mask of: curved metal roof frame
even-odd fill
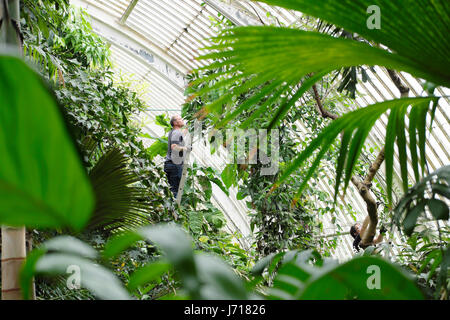
[[[135,81],[149,83],[149,90],[143,97],[149,108],[142,116],[152,118],[164,111],[170,116],[181,111],[181,107],[184,101],[185,76],[192,70],[204,64],[194,59],[200,48],[206,45],[205,39],[214,36],[215,32],[211,27],[210,17],[217,17],[218,12],[237,25],[252,25],[273,24],[283,26],[305,26],[310,18],[304,17],[300,13],[252,1],[240,0],[178,0],[174,1],[154,0],[72,0],[72,3],[83,8],[90,14],[94,30],[111,44],[112,57],[118,69],[132,75]],[[449,110],[449,99],[445,98],[440,100],[433,126],[427,141],[427,156],[431,171],[450,163],[449,146],[450,116],[445,110]],[[375,72],[367,70],[371,79],[365,83],[358,83],[358,97],[346,104],[356,108],[363,107],[373,103],[399,97],[398,91],[384,68],[375,67]],[[250,236],[250,231],[245,202],[236,200],[236,190],[232,190],[229,198],[218,188],[213,192],[215,204],[222,209],[229,221],[228,231],[232,232],[239,231],[245,236]],[[339,211],[334,225],[328,217],[321,218],[324,225],[324,237],[333,237],[339,231],[338,224],[344,229],[340,232],[346,232],[354,222],[346,212]],[[199,143],[194,150],[194,158],[201,163],[221,170],[226,162],[224,154],[211,155],[208,148]],[[384,140],[387,121],[387,117],[383,116],[377,123],[366,141],[373,147],[381,145]],[[357,218],[361,220],[366,216],[366,206],[352,185],[345,198],[358,213]],[[338,259],[347,259],[353,255],[351,237],[339,237],[340,243],[334,254]],[[400,73],[401,80],[410,88],[410,96],[420,96],[424,94],[420,82],[406,73]],[[146,128],[154,137],[164,134],[163,129],[149,122]],[[333,190],[326,181],[320,180],[318,184],[321,190],[332,194]],[[400,177],[399,166],[395,159],[394,181]],[[440,87],[437,92],[441,95],[450,95],[450,90]],[[377,177],[383,183],[384,166]],[[349,110],[347,106],[341,105],[340,109],[344,112]],[[320,206],[325,207],[319,200],[315,199]],[[305,133],[307,128],[299,126]],[[415,177],[410,176],[412,183]],[[246,246],[248,242],[240,242]]]

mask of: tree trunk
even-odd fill
[[[20,288],[19,278],[19,274],[24,258],[25,260],[26,254],[25,227],[14,228],[2,226],[1,232],[2,236],[1,266],[2,280],[2,300],[19,300],[23,298]],[[3,43],[18,47],[18,52],[22,52],[22,44],[19,24],[20,18],[20,0],[0,0],[0,16],[2,20],[0,31],[0,38]]]
[[[362,230],[364,230],[362,235],[361,244],[364,245],[370,244],[373,240],[376,233],[376,229],[378,222],[378,216],[376,199],[371,195],[370,189],[372,181],[384,160],[384,146],[376,158],[376,159],[371,165],[364,181],[354,176],[351,177],[351,180],[366,204],[367,210],[367,216],[363,223]],[[314,83],[313,88],[314,98],[316,102],[317,110],[323,118],[328,118],[335,120],[340,117],[330,112],[324,108],[316,86]]]
[[[384,160],[385,153],[384,146],[370,167],[370,168],[363,182],[358,178],[354,176],[351,177],[351,181],[355,186],[366,204],[367,208],[367,216],[363,223],[362,230],[365,230],[361,236],[361,246],[369,246],[373,241],[376,233],[376,229],[378,222],[378,216],[376,199],[372,195],[370,190],[372,183],[372,181]],[[330,112],[323,107],[316,85],[315,84],[311,87],[313,88],[314,98],[316,102],[317,110],[323,118],[328,118],[335,120],[340,117]],[[399,91],[402,98],[408,96],[409,88],[403,84],[401,80],[395,71],[388,69],[388,73],[391,79]]]
[[[18,300],[22,299],[22,293],[20,289],[19,278],[19,274],[23,261],[26,256],[25,231],[25,227],[17,228],[11,228],[3,226],[1,231],[2,233],[2,257],[1,261],[2,275],[2,300]]]

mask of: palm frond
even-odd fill
[[[419,216],[425,213],[425,208],[428,207],[434,219],[439,220],[449,220],[449,209],[448,204],[443,201],[444,197],[450,200],[450,166],[444,166],[420,181],[410,189],[399,202],[394,211],[394,222],[399,229],[403,229],[406,235],[411,236]]]
[[[220,38],[224,41],[219,44],[206,48],[217,51],[199,57],[199,59],[213,59],[218,61],[204,68],[212,70],[222,66],[233,66],[227,75],[211,87],[206,86],[195,95],[200,95],[212,90],[238,82],[243,84],[233,88],[216,100],[204,107],[203,114],[215,111],[223,105],[232,102],[233,98],[253,88],[264,87],[257,94],[241,104],[238,109],[232,111],[218,124],[218,128],[236,117],[251,105],[263,100],[269,89],[275,97],[287,96],[281,104],[280,109],[270,121],[272,127],[277,124],[282,117],[295,103],[313,84],[312,80],[316,81],[333,70],[354,66],[367,65],[371,66],[380,65],[393,69],[405,71],[422,78],[442,84],[450,84],[450,78],[448,74],[444,77],[425,66],[420,65],[406,57],[353,40],[334,37],[318,33],[286,28],[270,27],[241,27],[229,30]],[[298,84],[305,80],[304,86],[300,90],[296,90]],[[267,110],[267,104],[263,103],[261,111]],[[313,78],[309,82],[307,76],[314,74]]]
[[[140,179],[128,166],[128,160],[119,149],[114,148],[103,155],[91,171],[89,175],[96,197],[96,206],[90,222],[87,229],[91,230],[96,229],[104,229],[110,231],[119,228],[125,228],[141,226],[150,222],[148,209],[151,205],[147,199],[145,193],[145,189],[139,187],[135,185]]]
[[[399,1],[383,0],[344,0],[340,1],[330,0],[260,0],[265,3],[299,11],[305,14],[320,18],[344,29],[358,34],[368,40],[384,45],[396,56],[404,58],[417,67],[420,73],[424,73],[435,79],[430,81],[444,85],[448,87],[450,80],[449,70],[450,60],[449,52],[450,48],[449,28],[450,14],[450,2],[445,0],[403,0]],[[370,15],[368,8],[376,5],[380,11],[381,24],[379,29],[370,29],[367,24]],[[414,74],[421,78],[429,79],[425,76]]]
[[[214,70],[222,67],[221,79],[211,87],[204,87],[197,95],[240,82],[204,108],[201,113],[216,111],[223,105],[232,103],[236,97],[249,90],[257,88],[256,94],[225,115],[217,126],[222,126],[244,112],[250,106],[259,104],[258,115],[269,109],[269,103],[279,98],[282,102],[276,111],[270,116],[269,129],[277,126],[306,91],[321,78],[332,71],[358,66],[383,66],[389,69],[407,72],[416,77],[424,79],[437,85],[450,86],[450,43],[448,23],[450,19],[450,3],[446,1],[405,0],[401,1],[381,0],[345,0],[341,1],[327,0],[262,0],[268,4],[296,10],[323,20],[365,38],[366,42],[334,37],[326,34],[279,27],[238,27],[227,30],[212,42],[216,44],[206,48],[210,52],[198,58],[215,60],[212,64],[201,69]],[[425,140],[426,118],[431,100],[433,101],[432,114],[437,102],[437,97],[422,99],[401,99],[375,104],[348,114],[329,125],[299,156],[286,170],[278,184],[297,168],[319,148],[319,153],[307,174],[301,188],[301,192],[330,145],[340,132],[344,132],[337,168],[337,180],[334,193],[338,192],[341,178],[345,173],[345,188],[347,186],[364,142],[375,122],[382,114],[390,110],[386,139],[386,170],[388,199],[392,201],[392,185],[394,144],[397,140],[403,190],[408,189],[406,135],[410,135],[410,149],[416,181],[419,177],[419,163],[422,170],[425,164]],[[369,17],[368,8],[373,5],[379,6],[382,20],[381,29],[369,29],[367,23]],[[405,134],[405,117],[410,105],[411,110],[408,130]]]
[[[427,114],[430,109],[430,102],[437,103],[438,97],[428,97],[424,98],[402,98],[375,104],[346,114],[330,123],[309,145],[283,172],[274,187],[286,180],[301,164],[313,155],[314,151],[320,149],[308,171],[293,201],[298,199],[321,160],[339,134],[343,134],[337,162],[335,193],[335,201],[344,175],[344,190],[348,187],[355,165],[365,140],[378,118],[383,114],[390,110],[387,127],[385,151],[387,195],[390,202],[392,201],[392,184],[394,153],[394,145],[395,141],[399,150],[399,159],[404,191],[406,192],[408,178],[406,174],[407,162],[405,130],[405,120],[409,106],[411,106],[411,113],[421,114],[425,123]],[[425,130],[419,130],[419,126],[414,126],[410,119],[408,132],[412,138],[420,140],[419,146],[410,143],[410,152],[416,154],[415,158],[420,160],[412,163],[415,172],[419,172],[419,167],[424,173],[425,161]],[[417,147],[419,147],[420,157],[417,156]],[[418,129],[411,131],[411,127]]]
[[[51,80],[55,83],[60,76],[60,81],[63,82],[64,80],[62,75],[65,71],[62,61],[56,56],[45,50],[38,45],[30,43],[24,43],[23,50],[24,48],[24,55],[31,60],[37,65],[43,69],[43,73]]]

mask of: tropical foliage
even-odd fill
[[[249,128],[259,115],[271,114],[258,123],[267,129],[276,128],[294,110],[300,105],[303,110],[307,105],[303,99],[318,80],[325,79],[331,74],[333,80],[342,72],[342,82],[337,89],[351,92],[356,80],[356,68],[365,65],[371,67],[376,65],[407,72],[426,81],[423,86],[429,97],[398,99],[375,104],[346,114],[333,121],[286,166],[272,190],[284,184],[290,184],[299,169],[313,159],[296,192],[294,203],[305,193],[310,179],[319,171],[319,166],[339,136],[334,197],[336,202],[341,182],[347,187],[354,174],[367,137],[375,123],[383,114],[388,114],[388,123],[383,151],[385,156],[387,209],[393,207],[393,170],[395,143],[398,151],[403,192],[409,188],[407,157],[409,151],[414,177],[417,182],[427,174],[425,145],[427,125],[433,120],[439,98],[432,95],[437,84],[449,87],[449,73],[438,66],[448,66],[448,40],[445,21],[449,21],[449,7],[445,2],[407,1],[393,3],[389,1],[377,1],[376,5],[381,13],[383,24],[381,29],[369,28],[367,22],[369,18],[366,9],[374,4],[369,1],[316,2],[307,0],[277,1],[265,0],[266,4],[277,5],[320,18],[327,22],[324,29],[320,20],[317,30],[322,32],[305,31],[295,28],[269,26],[257,27],[237,27],[224,30],[219,37],[211,39],[213,44],[200,59],[214,60],[211,64],[199,70],[207,75],[192,84],[208,83],[191,94],[193,100],[210,95],[217,98],[207,99],[195,116],[203,118],[209,115],[210,125],[217,129],[229,123],[236,125],[236,119],[246,116],[246,121],[240,123],[240,128]],[[400,200],[395,220],[398,225],[402,213],[406,210],[406,217],[403,222],[407,236],[411,234],[417,219],[427,205],[435,219],[448,220],[448,203],[434,197],[422,199],[426,182],[435,178],[432,174]],[[447,265],[443,259],[446,242],[441,236],[440,241],[431,243],[435,248],[421,259],[421,271],[433,260],[432,271],[440,265],[442,269],[440,283],[444,291],[443,296],[447,296]],[[448,191],[448,182],[438,186],[440,196]],[[433,25],[433,38],[424,34],[429,25]],[[420,33],[427,38],[424,42],[415,40]],[[275,111],[271,109],[277,99],[281,101]],[[410,17],[420,17],[418,24]],[[432,24],[437,15],[440,21],[436,24]],[[434,49],[438,58],[433,61]],[[402,17],[396,18],[399,11]]]
[[[66,138],[68,145],[72,144],[74,161],[81,159],[85,169],[80,166],[82,181],[73,183],[67,178],[71,171],[78,172],[69,166],[65,168],[67,173],[63,176],[60,167],[64,165],[66,157],[59,159],[58,150],[64,151],[61,140],[55,140],[53,152],[55,160],[43,160],[39,163],[59,163],[52,167],[68,185],[67,195],[73,193],[72,188],[80,187],[77,192],[83,193],[83,180],[90,192],[91,202],[88,197],[73,200],[90,207],[84,222],[79,219],[75,222],[86,228],[74,227],[62,218],[52,216],[50,207],[49,218],[42,217],[42,221],[34,217],[34,223],[21,216],[5,215],[4,223],[34,227],[42,230],[29,230],[36,245],[62,233],[70,233],[100,249],[112,234],[141,225],[172,220],[176,215],[162,168],[152,162],[152,151],[144,147],[142,140],[145,136],[132,117],[145,108],[137,93],[131,91],[114,78],[108,60],[109,53],[103,40],[93,34],[85,14],[74,10],[63,3],[55,6],[54,2],[43,2],[41,10],[32,2],[23,4],[22,10],[27,22],[23,27],[25,54],[38,64],[41,75],[47,79],[56,96],[50,94],[39,78],[27,69],[21,73],[20,62],[9,63],[13,58],[3,57],[10,65],[1,72],[17,71],[11,79],[5,72],[4,88],[23,90],[28,86],[32,87],[31,94],[37,94],[32,97],[46,106],[35,104],[36,110],[50,110],[48,114],[24,113],[24,121],[41,120],[41,124],[47,122],[43,118],[55,113],[55,117],[59,115],[61,123],[43,128],[41,141],[46,141],[43,136],[53,137],[52,133],[58,133],[57,125],[65,131],[56,137]],[[184,216],[189,212],[198,212],[188,205],[185,212],[177,212],[187,228],[191,225],[199,226],[208,232],[198,234],[198,244],[203,250],[232,251],[238,253],[229,255],[229,259],[246,268],[247,258],[242,262],[243,250],[232,241],[232,237],[219,230],[224,225],[222,214],[210,204],[204,212],[209,221],[191,222]],[[146,263],[156,253],[142,242],[137,247],[125,252],[108,266],[116,272],[123,281],[128,281],[130,273],[137,267]],[[88,291],[68,291],[64,278],[52,280],[46,277],[37,279],[37,291],[41,298],[92,298]],[[147,298],[166,294],[174,282],[168,277],[166,281],[147,292]],[[20,87],[20,77],[27,77],[27,71],[30,83]],[[6,102],[14,97],[10,92],[2,91]],[[59,40],[53,42],[46,37],[66,39],[63,46]],[[48,187],[56,193],[56,178]],[[30,214],[35,213],[22,202],[21,206]],[[40,164],[29,161],[30,168],[38,168]],[[23,100],[16,110],[23,110],[26,105]],[[68,210],[71,220],[77,219],[77,215]],[[36,152],[51,151],[51,149],[36,148]],[[51,201],[62,202],[57,196],[52,196]],[[34,127],[40,122],[36,122],[28,128],[40,132]],[[210,223],[214,228],[210,230],[202,226]],[[42,206],[35,200],[36,209],[42,210]],[[57,78],[53,77],[53,68],[57,69]],[[214,180],[213,173],[208,171],[208,176]],[[32,188],[36,181],[23,188]],[[39,135],[33,135],[31,139],[38,139]],[[195,186],[191,198],[195,199]],[[2,118],[7,123],[10,116]],[[47,227],[58,227],[55,231]],[[38,162],[39,157],[31,155]],[[44,18],[48,11],[49,19]]]
[[[265,0],[266,3],[300,11],[327,21],[365,38],[368,43],[334,37],[326,34],[283,27],[240,27],[227,30],[207,49],[215,52],[203,55],[200,59],[214,59],[219,60],[204,68],[211,69],[226,67],[222,75],[226,75],[222,81],[197,93],[198,94],[221,87],[239,79],[248,79],[245,84],[229,91],[213,102],[205,106],[203,112],[210,112],[252,88],[265,86],[237,109],[228,113],[224,120],[215,124],[219,126],[243,112],[250,104],[259,102],[269,91],[273,97],[285,97],[266,128],[274,128],[302,96],[316,81],[336,69],[361,65],[376,65],[407,72],[438,85],[450,86],[449,74],[439,66],[448,65],[448,40],[445,22],[449,20],[449,7],[445,2],[432,2],[436,7],[432,14],[426,8],[425,1],[406,1],[402,2],[378,1],[377,5],[383,15],[383,21],[395,21],[395,24],[386,22],[381,29],[368,29],[367,24],[368,17],[366,9],[374,3],[367,0],[345,1],[338,4],[332,1],[320,2],[305,0],[279,1]],[[369,131],[380,116],[390,110],[386,146],[387,190],[388,200],[392,200],[392,153],[395,139],[400,147],[399,157],[404,191],[408,188],[405,135],[410,134],[410,147],[416,179],[419,175],[419,162],[424,169],[425,142],[425,126],[427,113],[434,110],[438,98],[431,97],[414,100],[397,100],[374,105],[351,113],[332,123],[284,171],[280,178],[280,183],[318,149],[315,162],[299,189],[300,193],[326,152],[326,147],[345,129],[340,149],[335,190],[336,196],[344,171],[345,175],[344,188],[348,185],[357,159]],[[413,106],[410,116],[409,130],[405,130],[405,119],[409,105]],[[425,34],[428,25],[433,25],[434,36],[430,37]],[[402,37],[398,31],[405,30],[410,37]],[[260,108],[263,113],[268,107],[267,101]],[[422,158],[417,162],[417,148]],[[411,17],[419,17],[416,23]],[[413,41],[419,37],[425,41]],[[402,12],[401,17],[397,17],[397,12]],[[440,17],[437,24],[435,14]]]
[[[268,257],[260,262],[252,271],[258,277],[247,286],[219,257],[201,253],[193,253],[191,245],[191,241],[185,232],[173,226],[160,225],[143,228],[135,232],[123,233],[107,243],[102,254],[103,259],[110,259],[138,240],[147,239],[158,246],[164,253],[164,259],[151,262],[131,275],[128,285],[130,291],[157,279],[170,270],[174,268],[182,284],[183,291],[179,294],[181,297],[193,299],[234,299],[243,300],[255,298],[282,299],[356,299],[422,299],[422,294],[402,271],[384,260],[374,257],[359,257],[341,265],[322,258],[316,251],[291,251]],[[33,273],[65,273],[70,265],[80,266],[83,271],[83,286],[90,289],[97,297],[105,299],[129,299],[126,290],[114,276],[99,265],[89,261],[98,257],[97,252],[85,244],[75,239],[61,237],[50,240],[32,253],[22,271],[22,288],[28,288]],[[271,266],[276,257],[278,262],[283,259],[282,266],[278,272],[273,286],[267,295],[251,290],[263,278],[259,275],[267,268]],[[382,290],[372,290],[367,283],[367,267],[377,265],[382,271],[387,283]],[[29,291],[25,291],[26,297]]]
[[[175,207],[161,167],[156,162],[167,146],[165,139],[158,140],[148,149],[141,138],[149,138],[132,118],[146,107],[138,95],[112,76],[107,45],[93,33],[84,13],[72,10],[66,0],[52,1],[22,1],[24,51],[26,59],[37,67],[35,73],[22,58],[0,51],[0,155],[0,223],[14,226],[25,225],[35,241],[35,249],[30,252],[20,274],[23,298],[30,298],[33,277],[37,277],[37,291],[41,298],[64,299],[397,299],[448,298],[448,229],[449,169],[444,167],[426,177],[425,136],[428,112],[433,115],[438,97],[406,98],[380,103],[348,113],[333,121],[318,119],[310,88],[320,80],[324,91],[338,71],[343,73],[343,80],[336,91],[352,93],[356,70],[362,65],[379,65],[408,72],[439,85],[449,86],[448,63],[448,39],[445,32],[450,10],[447,2],[432,2],[442,19],[434,19],[425,8],[425,1],[403,1],[405,15],[395,16],[396,24],[407,30],[406,36],[395,31],[394,24],[386,23],[378,32],[364,28],[369,0],[340,1],[264,0],[318,17],[365,38],[337,37],[338,31],[326,34],[289,28],[271,27],[230,28],[229,21],[212,19],[214,26],[224,32],[210,49],[219,50],[204,57],[215,61],[203,71],[194,72],[188,94],[194,94],[182,111],[187,118],[204,117],[204,129],[233,127],[252,128],[256,122],[267,128],[278,128],[281,133],[280,163],[283,173],[277,176],[260,176],[262,165],[229,165],[221,172],[194,164],[190,169],[181,207]],[[316,215],[334,212],[341,180],[346,188],[352,175],[366,171],[369,163],[358,158],[372,154],[365,151],[364,141],[376,120],[388,111],[389,117],[385,148],[387,193],[380,184],[374,189],[384,201],[391,202],[393,156],[397,140],[405,195],[396,205],[391,220],[404,235],[402,251],[392,262],[376,255],[373,246],[343,264],[328,257],[336,243],[325,243],[315,237],[320,229]],[[225,216],[212,203],[214,184],[228,195],[230,187],[238,187],[238,198],[247,200],[257,241],[249,248],[240,246],[239,236],[224,232]],[[311,179],[324,178],[335,163],[337,175],[328,180],[335,188],[335,196],[321,193]],[[416,184],[408,190],[406,159],[408,134]],[[388,20],[394,16],[397,3],[379,0],[378,4]],[[299,139],[295,122],[302,120],[310,132]],[[322,101],[331,112],[342,94]],[[367,274],[368,270],[383,273],[382,284]],[[162,114],[155,122],[168,129],[168,119]],[[317,209],[314,202],[317,198],[328,206]],[[293,208],[290,195],[295,193],[297,202]],[[420,23],[411,24],[411,17],[420,17]],[[429,224],[436,223],[438,228],[430,231]],[[340,204],[351,215],[352,208]],[[432,26],[433,38],[426,32]]]

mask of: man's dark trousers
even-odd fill
[[[175,164],[171,161],[169,160],[164,163],[164,172],[166,173],[167,177],[170,187],[170,189],[174,195],[175,199],[177,196],[178,191],[179,187],[179,184],[182,176],[183,166],[182,164]]]

